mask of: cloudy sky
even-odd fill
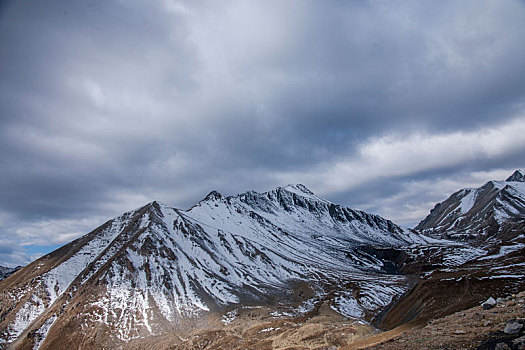
[[[301,183],[333,202],[385,216],[402,225],[414,226],[436,203],[462,187],[478,186],[491,179],[505,179],[513,170],[525,167],[525,3],[521,1],[308,1],[268,0],[182,1],[98,0],[0,1],[0,265],[23,264],[100,225],[108,219],[156,199],[179,208],[187,208],[215,189],[228,196],[252,189],[262,191],[292,183]]]

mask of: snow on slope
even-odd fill
[[[459,208],[460,208],[460,212],[461,214],[465,214],[469,212],[472,208],[474,205],[476,199],[477,193],[474,189],[471,188],[463,190],[465,194],[465,195],[461,200]]]

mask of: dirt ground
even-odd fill
[[[169,348],[176,350],[217,349],[239,350],[243,349],[256,350],[335,350],[362,338],[378,332],[371,326],[346,319],[331,309],[327,303],[323,303],[317,309],[314,316],[284,319],[274,319],[263,309],[254,309],[239,315],[231,324],[217,329],[195,334],[186,339],[180,339],[171,343]]]
[[[509,320],[516,319],[521,322],[525,321],[525,292],[508,297],[498,303],[494,308],[485,311],[480,305],[429,322],[426,326],[403,325],[386,332],[380,332],[369,325],[346,319],[331,309],[328,303],[323,302],[311,313],[302,317],[282,319],[272,317],[268,308],[243,308],[231,323],[225,325],[219,320],[215,329],[192,334],[185,338],[168,338],[156,343],[156,348],[163,348],[178,350],[303,350],[399,349],[495,349],[496,344],[505,343],[510,347],[502,349],[520,349],[512,340],[525,336],[525,326],[518,334],[510,335],[504,333],[505,326]]]

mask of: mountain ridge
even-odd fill
[[[402,228],[383,218],[331,203],[315,195],[304,186],[292,185],[261,193],[249,191],[236,196],[225,197],[214,191],[188,210],[180,210],[155,201],[107,222],[95,230],[27,266],[7,284],[0,285],[0,311],[4,316],[0,321],[0,337],[4,343],[27,344],[55,348],[66,330],[80,328],[99,335],[107,346],[175,330],[181,331],[198,320],[203,324],[203,313],[221,312],[233,306],[251,304],[284,308],[295,314],[300,307],[307,311],[312,300],[326,294],[334,285],[351,283],[359,293],[339,291],[331,296],[332,307],[347,317],[364,317],[387,304],[398,294],[406,290],[405,277],[388,274],[384,269],[385,262],[361,246],[396,247],[425,241],[424,237]],[[74,344],[87,341],[78,333],[69,337],[68,343]],[[296,286],[306,282],[302,289],[309,299],[295,295]],[[72,314],[84,315],[80,320],[67,318]],[[35,335],[29,341],[27,334]]]

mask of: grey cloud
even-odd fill
[[[279,185],[283,173],[310,174],[355,154],[371,139],[393,134],[409,137],[415,133],[442,134],[500,126],[522,117],[525,95],[525,46],[521,43],[525,20],[524,3],[516,1],[480,2],[429,1],[392,4],[387,2],[213,1],[52,1],[44,3],[17,0],[0,3],[0,167],[0,214],[12,216],[15,226],[0,223],[1,237],[45,221],[109,217],[155,199],[188,208],[213,188],[231,195],[248,189],[265,190]],[[452,176],[462,185],[459,175],[477,171],[523,167],[522,146],[493,159],[485,155],[467,160],[462,164],[444,165],[390,178],[371,178],[369,182],[336,194],[326,191],[330,199],[403,220],[403,203],[428,203],[436,198],[415,192],[407,197],[398,196],[412,180],[420,183]],[[299,174],[289,181],[306,182]],[[78,232],[68,224],[62,228]]]

